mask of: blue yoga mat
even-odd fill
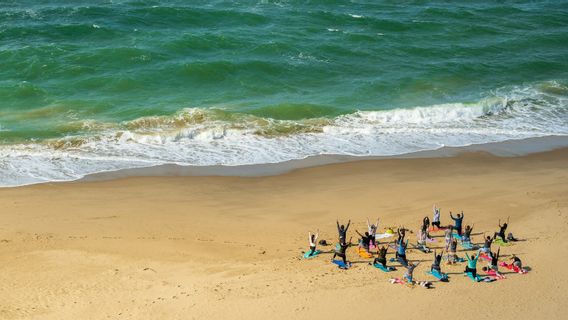
[[[393,267],[386,267],[386,268],[381,264],[373,264],[374,267],[379,269],[383,271],[384,272],[390,272],[395,270],[395,268]]]
[[[339,266],[339,268],[348,269],[350,267],[350,263],[349,263],[346,265],[343,261],[339,260],[332,260],[333,263]]]
[[[313,254],[310,255],[310,252],[312,251],[308,251],[302,256],[306,259],[309,259],[314,257],[321,253],[321,251],[320,250],[316,250]]]

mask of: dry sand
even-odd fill
[[[404,316],[446,319],[567,319],[567,305],[568,199],[568,149],[514,158],[501,158],[481,153],[472,153],[452,158],[363,161],[303,169],[277,176],[251,178],[225,177],[141,177],[110,181],[48,184],[0,190],[0,319],[313,319],[362,318],[387,319]],[[491,283],[474,283],[462,275],[463,265],[442,268],[451,273],[451,283],[434,283],[435,289],[389,284],[389,277],[402,275],[402,270],[387,274],[371,267],[350,248],[347,256],[355,265],[345,272],[330,263],[331,254],[323,254],[312,260],[300,260],[301,251],[307,249],[307,231],[320,228],[320,238],[333,242],[336,238],[335,219],[353,219],[350,236],[365,229],[365,217],[381,218],[381,227],[402,225],[416,230],[424,216],[430,216],[433,202],[442,208],[442,223],[450,223],[448,211],[465,211],[465,224],[475,223],[474,242],[480,242],[483,231],[496,232],[498,219],[510,217],[510,230],[523,241],[501,249],[502,255],[516,253],[531,270],[527,275],[507,274],[507,279]],[[409,259],[423,261],[414,273],[417,280],[431,280],[425,273],[433,257],[410,249]]]

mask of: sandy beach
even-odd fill
[[[0,319],[307,319],[433,317],[444,319],[486,319],[563,319],[568,309],[566,304],[568,231],[568,148],[520,157],[498,157],[482,152],[473,152],[447,158],[371,160],[327,165],[297,170],[276,176],[254,177],[133,177],[107,181],[59,183],[0,189]],[[462,275],[464,264],[441,267],[450,274],[450,283],[434,282],[434,289],[391,284],[388,278],[403,276],[401,268],[390,275],[368,265],[369,260],[358,257],[353,247],[346,252],[354,267],[341,271],[330,262],[331,254],[325,253],[311,260],[300,259],[307,246],[307,232],[320,229],[320,238],[335,243],[337,236],[335,221],[353,220],[348,237],[366,229],[365,218],[380,219],[380,228],[403,225],[416,231],[423,217],[430,216],[434,202],[442,208],[442,224],[450,224],[449,211],[465,213],[464,224],[474,224],[473,242],[480,242],[484,232],[492,233],[498,230],[497,220],[510,217],[509,231],[522,240],[512,246],[500,248],[505,260],[516,253],[531,270],[525,275],[506,273],[507,279],[489,283],[475,283]],[[432,255],[409,249],[408,259],[422,262],[415,272],[416,280],[435,280],[425,273],[432,261]],[[438,238],[433,248],[442,248],[443,238]],[[332,245],[320,249],[331,252]]]

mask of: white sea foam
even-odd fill
[[[545,87],[523,87],[497,91],[490,97],[474,103],[458,103],[379,111],[361,111],[331,119],[315,119],[300,121],[284,121],[243,115],[225,122],[224,117],[216,117],[214,111],[201,109],[186,109],[170,117],[147,117],[116,126],[86,122],[89,126],[99,128],[96,134],[83,137],[70,137],[50,142],[0,146],[0,186],[11,186],[45,182],[74,180],[91,173],[171,163],[186,165],[234,165],[273,163],[322,154],[371,155],[396,155],[448,146],[461,146],[552,135],[568,135],[568,98],[564,95],[555,94],[555,83],[548,83]]]

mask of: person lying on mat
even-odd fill
[[[467,273],[471,273],[473,277],[476,277],[477,276],[476,267],[479,256],[480,253],[478,251],[477,255],[471,255],[471,257],[467,255],[466,254],[467,262],[466,268],[464,272]]]
[[[349,219],[347,226],[343,225],[340,226],[338,220],[336,220],[338,232],[339,234],[339,241],[340,243],[344,243],[346,238],[347,231],[350,225],[350,221],[351,222]]]
[[[454,219],[454,224],[453,229],[456,230],[459,236],[462,236],[462,224],[464,216],[463,212],[463,210],[461,214],[457,214],[457,217],[454,217],[450,211],[450,216],[453,221]]]
[[[342,259],[344,264],[347,265],[346,253],[346,249],[351,245],[351,239],[352,239],[351,237],[348,243],[344,241],[339,243],[339,248],[336,249],[332,258],[333,261],[337,255],[338,256]]]
[[[308,234],[309,234],[309,239],[310,251],[309,255],[311,256],[315,253],[317,240],[319,234],[319,230],[316,230],[318,231],[314,234],[313,235],[310,231]]]
[[[377,258],[375,258],[373,264],[377,265],[378,264],[382,265],[385,268],[387,268],[386,263],[386,255],[388,250],[388,246],[382,246],[382,247],[377,249]]]

